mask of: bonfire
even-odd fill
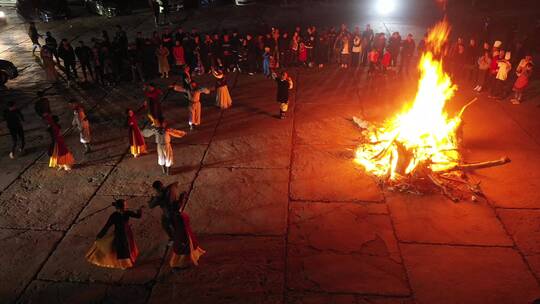
[[[472,181],[465,173],[474,170],[504,164],[510,161],[506,156],[498,160],[472,164],[465,164],[460,153],[463,112],[477,100],[475,98],[452,117],[446,110],[446,105],[457,91],[457,87],[443,69],[442,58],[450,28],[446,21],[441,21],[430,30],[426,43],[426,50],[421,56],[418,67],[420,72],[417,92],[413,102],[409,103],[402,112],[380,124],[375,124],[356,117],[352,119],[361,129],[365,140],[356,149],[355,162],[359,164],[369,173],[377,177],[379,181],[390,189],[403,192],[420,193],[433,186],[455,202],[465,198],[464,193],[472,195],[468,196],[475,200],[482,194],[478,183]]]

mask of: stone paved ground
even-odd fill
[[[452,203],[440,195],[410,196],[385,192],[352,162],[352,150],[360,137],[350,120],[354,114],[377,120],[392,115],[414,91],[414,81],[392,82],[385,90],[369,90],[360,71],[341,71],[332,66],[321,70],[291,69],[296,84],[288,120],[277,120],[273,83],[259,76],[232,75],[230,81],[234,108],[221,112],[212,106],[212,96],[204,99],[203,128],[174,143],[176,163],[171,176],[162,177],[155,161],[155,147],[150,143],[150,154],[137,160],[129,158],[122,115],[124,107],[140,104],[141,85],[123,83],[114,88],[52,86],[44,81],[40,67],[29,52],[30,45],[21,22],[10,11],[10,24],[0,29],[0,57],[15,61],[22,75],[0,94],[0,101],[17,100],[27,117],[28,153],[14,160],[8,159],[9,137],[3,124],[0,129],[0,302],[7,303],[324,303],[527,303],[540,296],[540,195],[540,156],[539,99],[517,106],[490,101],[483,97],[465,115],[465,158],[473,162],[508,155],[513,163],[476,173],[488,197],[488,201]],[[116,197],[128,198],[133,209],[147,203],[152,180],[178,181],[190,193],[187,211],[206,254],[202,257],[200,267],[173,273],[167,265],[168,249],[159,225],[159,212],[147,210],[142,220],[132,222],[141,255],[135,268],[125,271],[97,268],[85,262],[84,255],[111,211],[110,202]],[[350,22],[354,14],[318,8],[273,11],[264,7],[237,9],[219,7],[190,16],[185,25],[209,29],[233,26],[250,26],[259,21],[274,22],[323,20],[338,20],[339,15]],[[41,122],[36,118],[31,105],[38,89],[45,89],[66,130],[67,141],[79,164],[71,173],[49,170],[44,153],[48,139]],[[87,17],[39,26],[40,30],[51,29],[57,36],[88,39],[99,30],[121,22],[131,35],[138,30],[152,31],[148,12],[138,12],[135,16],[110,19]],[[72,96],[82,101],[89,110],[95,139],[95,152],[84,156],[77,136],[69,128],[70,113],[65,101]],[[165,100],[167,114],[175,127],[186,129],[187,111],[179,94],[170,93]],[[371,20],[372,25],[379,30],[413,31],[418,38],[424,27],[413,22]],[[453,109],[474,97],[464,88],[452,102]]]

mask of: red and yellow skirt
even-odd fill
[[[190,236],[189,241],[190,249],[190,253],[180,255],[176,254],[173,249],[169,263],[170,267],[175,268],[185,268],[191,265],[198,266],[198,261],[201,256],[206,253],[201,247],[193,248],[193,243]]]
[[[59,155],[58,150],[58,144],[57,142],[54,146],[52,153],[49,160],[49,167],[54,168],[60,166],[64,166],[71,167],[74,163],[75,161],[73,155],[68,151],[63,155]]]
[[[122,269],[122,270],[133,267],[135,261],[138,255],[138,250],[136,246],[131,250],[131,257],[124,259],[118,259],[114,247],[114,233],[108,233],[106,236],[100,239],[96,240],[92,246],[87,253],[86,256],[87,261],[93,264],[101,267]]]
[[[137,156],[141,154],[143,154],[147,152],[146,147],[146,145],[143,140],[142,145],[137,139],[134,132],[131,132],[131,138],[130,151],[133,156]]]

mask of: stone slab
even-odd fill
[[[414,300],[410,298],[390,297],[373,297],[348,294],[333,294],[321,293],[299,292],[288,292],[285,303],[290,304],[414,304]]]
[[[497,209],[497,212],[506,228],[509,233],[515,242],[518,249],[522,252],[530,266],[538,278],[540,278],[540,231],[539,227],[540,219],[540,210],[529,210],[507,209]]]
[[[282,303],[284,284],[284,239],[280,237],[242,237],[220,236],[206,236],[199,238],[200,247],[207,251],[199,261],[199,266],[186,269],[176,272],[172,272],[166,262],[148,303],[180,302],[185,303]]]
[[[276,235],[285,233],[287,222],[288,186],[288,170],[282,169],[249,169],[203,168],[199,174],[192,190],[186,210],[192,219],[192,228],[199,233]]]
[[[33,277],[47,258],[54,247],[62,235],[61,232],[47,231],[14,230],[10,229],[0,229],[0,238],[2,245],[0,249],[0,258],[2,261],[2,270],[0,273],[0,296],[1,302],[6,303],[14,301]]]
[[[363,82],[358,78],[362,71],[356,71],[352,69],[338,69],[333,68],[329,69],[324,69],[300,70],[299,81],[296,99],[299,104],[304,103],[317,103],[331,106],[335,104],[348,103],[359,103],[361,96],[360,84]]]
[[[112,168],[108,166],[91,166],[75,168],[69,172],[48,168],[46,164],[37,164],[28,170],[12,185],[0,195],[0,227],[12,227],[44,229],[67,229],[76,216],[84,207]]]
[[[98,282],[132,284],[145,284],[154,279],[160,267],[162,258],[166,249],[167,238],[160,225],[161,210],[154,210],[144,209],[142,219],[131,219],[130,222],[136,243],[140,253],[134,268],[126,270],[121,270],[98,267],[87,262],[84,255],[92,245],[97,234],[106,222],[109,216],[114,210],[111,205],[113,198],[109,196],[96,196],[81,214],[76,223],[59,245],[57,249],[51,256],[40,273],[38,278],[46,280],[78,282]],[[129,209],[136,209],[147,204],[148,198],[142,197],[127,198]]]
[[[418,196],[394,194],[385,196],[390,208],[397,236],[400,241],[433,243],[456,244],[487,245],[512,246],[513,242],[509,238],[492,208],[484,203],[474,203],[467,201],[455,203],[440,195],[428,195]]]
[[[510,145],[507,149],[487,149],[468,151],[464,157],[468,162],[472,162],[498,159],[503,156],[507,156],[511,159],[511,163],[501,166],[479,170],[475,172],[476,179],[481,182],[481,187],[489,200],[499,207],[520,208],[540,208],[540,193],[538,190],[540,183],[540,162],[537,161],[540,154],[540,149],[521,149]]]
[[[88,303],[105,303],[109,304],[132,303],[145,303],[148,292],[144,286],[114,286],[102,284],[85,284],[66,282],[54,282],[34,280],[23,295],[19,303]]]
[[[173,144],[174,158],[174,165],[171,167],[169,176],[165,176],[157,162],[157,156],[155,146],[151,141],[147,141],[148,149],[148,154],[135,158],[127,155],[113,171],[100,190],[98,194],[107,195],[153,195],[152,183],[156,180],[160,180],[165,184],[178,181],[182,191],[188,190],[193,180],[200,165],[203,154],[206,147],[199,145],[193,145]]]
[[[293,155],[291,181],[291,197],[295,200],[324,201],[382,201],[383,197],[379,188],[372,177],[368,176],[361,167],[353,162],[354,154],[353,147],[334,146],[324,145],[298,145],[294,147]]]
[[[362,107],[358,104],[343,104],[337,105],[315,104],[300,104],[296,106],[295,121],[295,142],[298,144],[313,144],[336,145],[357,145],[362,141],[360,130],[352,121],[353,116],[362,117]]]
[[[481,247],[414,245],[402,244],[401,249],[411,286],[418,304],[431,303],[522,303],[530,303],[540,296],[540,289],[537,282],[524,263],[518,252],[511,248]]]
[[[216,132],[204,161],[204,166],[221,167],[266,168],[288,168],[290,164],[292,126],[293,126],[292,120],[281,120],[261,114],[250,115],[246,115],[244,108],[236,109],[227,110]],[[228,119],[231,115],[234,119]]]
[[[389,216],[386,213],[386,208],[382,208],[378,205],[363,205],[348,203],[294,203],[291,208],[287,260],[288,289],[298,291],[312,291],[316,292],[405,296],[409,294],[404,268],[402,264],[397,243]]]

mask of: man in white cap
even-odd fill
[[[512,67],[510,62],[511,56],[511,52],[506,52],[504,59],[499,60],[497,64],[498,64],[498,69],[497,71],[495,83],[491,91],[490,98],[498,98],[500,99],[505,97],[505,88],[509,73]]]

